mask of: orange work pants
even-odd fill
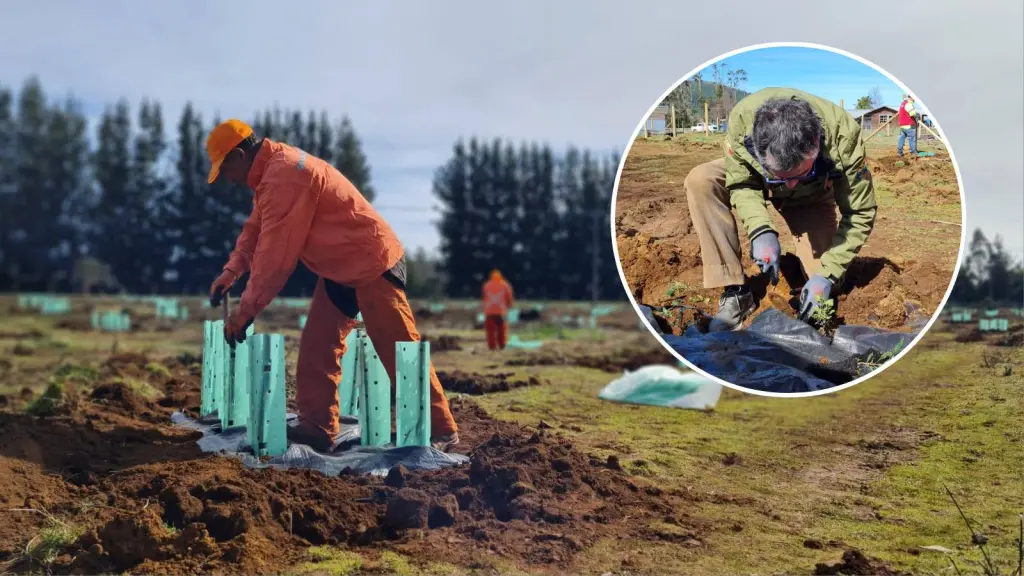
[[[487,338],[488,348],[492,350],[505,348],[507,341],[507,323],[504,315],[486,315],[484,324]]]
[[[356,324],[356,320],[347,316],[328,298],[322,277],[317,284],[301,337],[296,377],[296,400],[303,424],[319,428],[334,438],[340,431],[338,386],[341,379],[340,360],[347,348],[345,340]],[[404,291],[382,276],[367,285],[355,289],[355,297],[364,321],[366,332],[390,378],[394,397],[396,342],[420,341],[413,314]],[[430,376],[431,431],[434,437],[450,434],[458,431],[445,394],[431,362]]]

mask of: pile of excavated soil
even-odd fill
[[[997,346],[1012,347],[1020,347],[1024,346],[1024,325],[1018,324],[1010,328],[1007,333],[1000,335],[1000,337],[996,343]]]
[[[677,361],[670,353],[660,348],[647,348],[649,349],[615,351],[603,356],[592,355],[576,356],[569,356],[555,355],[550,353],[526,355],[508,360],[505,364],[509,366],[544,366],[559,365],[576,366],[596,369],[611,373],[620,373],[626,370],[634,371],[646,366],[657,364],[676,365]]]
[[[448,335],[431,336],[433,335],[421,334],[421,340],[430,342],[430,346],[431,352],[457,351],[462,349],[461,340],[458,336]]]
[[[448,308],[442,311],[431,311],[429,308],[423,307],[415,310],[415,314],[418,324],[427,325],[432,327],[452,329],[462,329],[476,325],[477,309],[466,309],[454,307]]]
[[[437,374],[442,386],[446,390],[459,393],[474,395],[479,395],[498,392],[506,392],[512,389],[527,386],[535,386],[541,384],[540,380],[532,376],[526,380],[510,380],[511,373],[482,374],[478,373],[468,373],[456,370],[452,372],[438,371]]]
[[[909,574],[895,569],[881,560],[867,557],[858,550],[849,550],[844,553],[840,562],[833,564],[827,564],[823,563],[817,564],[812,574],[816,576],[841,575],[846,576],[909,576]]]
[[[874,177],[881,177],[887,181],[893,194],[899,198],[907,197],[924,204],[932,204],[956,202],[960,200],[960,191],[951,159],[948,155],[943,154],[932,157],[907,158],[901,159],[895,155],[889,155],[868,159],[867,164]]]
[[[614,457],[602,461],[577,450],[569,440],[542,430],[493,420],[471,402],[452,400],[469,466],[428,472],[410,472],[397,467],[384,479],[343,474],[332,478],[307,470],[245,469],[238,460],[201,453],[195,442],[198,433],[166,425],[173,407],[164,399],[177,396],[189,404],[200,388],[190,362],[167,362],[171,372],[153,384],[166,395],[154,403],[122,384],[113,374],[147,370],[145,357],[119,356],[104,364],[99,385],[80,392],[81,397],[67,415],[45,418],[0,411],[0,509],[34,510],[38,512],[4,512],[0,527],[0,559],[14,572],[39,571],[39,566],[22,555],[50,516],[83,531],[78,539],[58,552],[50,571],[61,573],[279,573],[303,558],[307,546],[325,544],[352,549],[371,558],[388,548],[422,562],[442,560],[463,567],[476,566],[481,555],[495,555],[519,567],[544,565],[556,572],[570,571],[574,556],[600,539],[641,538],[699,546],[708,527],[686,515],[688,494],[666,492],[625,475]],[[673,524],[671,532],[650,526]]]

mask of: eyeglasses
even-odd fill
[[[807,182],[816,179],[816,171],[818,162],[817,158],[809,171],[805,174],[799,177],[782,179],[771,178],[766,171],[762,173],[766,184],[771,185],[782,185],[795,180],[801,183]]]

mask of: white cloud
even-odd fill
[[[620,150],[643,113],[668,86],[699,63],[745,44],[778,40],[817,42],[848,50],[876,62],[906,83],[925,101],[951,140],[966,180],[970,226],[981,225],[1003,234],[1015,250],[1024,250],[1021,228],[1022,89],[1024,4],[994,0],[958,1],[863,2],[856,14],[879,14],[885,23],[912,22],[916,33],[906,33],[893,26],[869,24],[830,4],[791,0],[682,7],[677,1],[630,3],[609,0],[548,2],[484,3],[466,1],[376,2],[231,0],[162,2],[48,0],[4,3],[0,27],[7,49],[0,58],[0,81],[9,84],[38,73],[46,88],[57,95],[69,90],[91,103],[152,96],[164,103],[171,131],[181,104],[190,99],[207,113],[245,117],[276,102],[287,108],[326,109],[333,115],[348,113],[365,142],[377,178],[380,202],[394,204],[429,195],[431,169],[445,160],[456,137],[473,134]],[[429,245],[437,242],[428,216],[398,226],[423,228],[402,235]]]

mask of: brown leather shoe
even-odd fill
[[[326,453],[330,452],[333,446],[333,440],[329,435],[318,428],[312,428],[300,425],[293,426],[287,426],[287,439],[291,443],[307,445],[317,452]]]
[[[439,451],[446,452],[455,446],[459,444],[459,437],[457,432],[450,434],[436,437],[431,440],[431,446]]]

